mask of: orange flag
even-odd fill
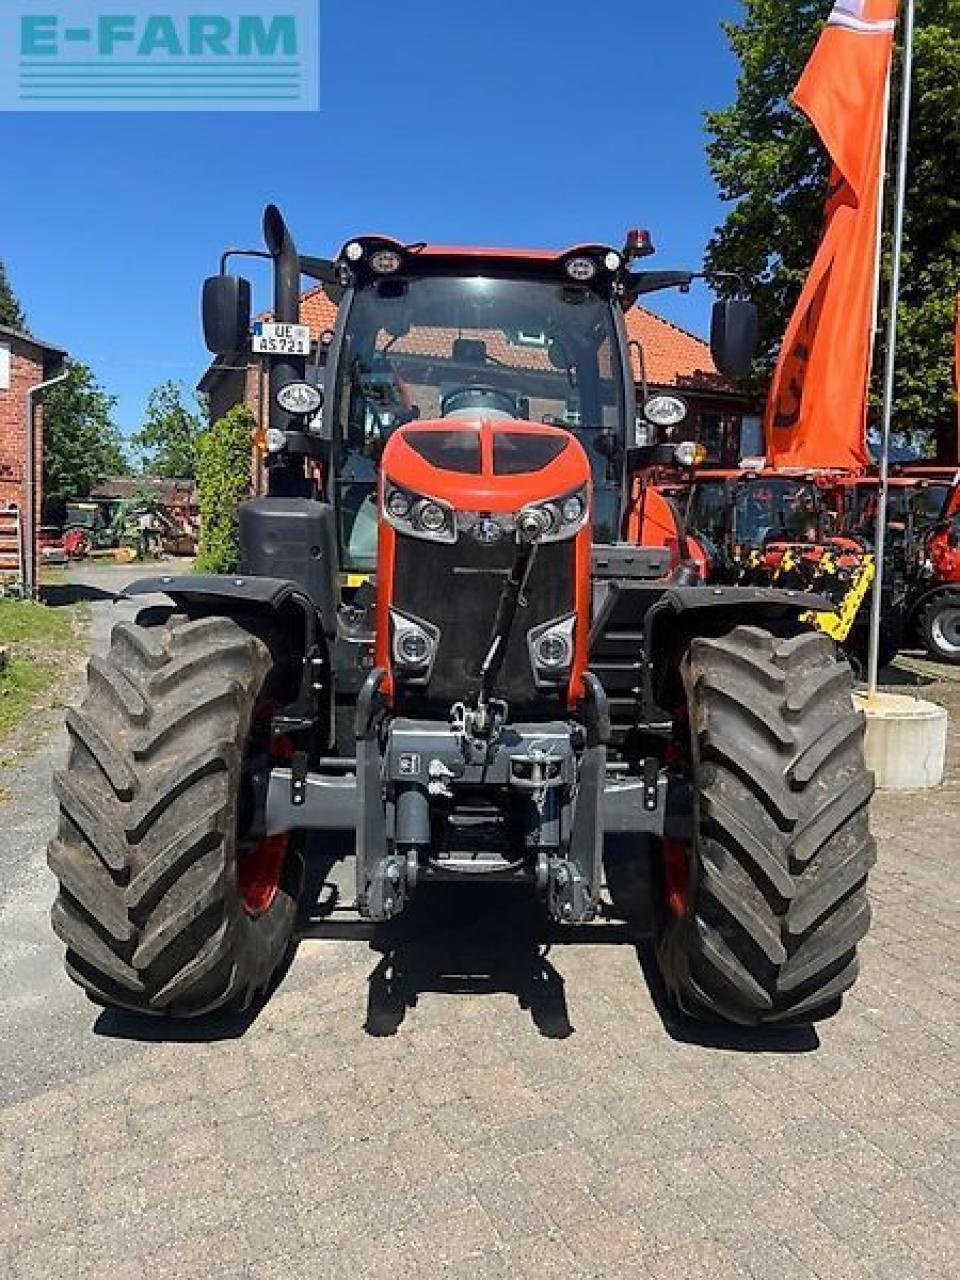
[[[796,309],[787,328],[770,391],[765,422],[768,458],[773,466],[860,468],[869,462],[866,435],[866,403],[871,364],[877,291],[879,215],[887,93],[899,0],[838,0],[792,98],[815,126],[833,164],[820,246]]]

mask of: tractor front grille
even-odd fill
[[[481,665],[489,649],[501,590],[513,565],[516,544],[509,537],[491,546],[479,543],[468,533],[462,533],[455,544],[434,543],[398,535],[393,586],[393,603],[399,610],[434,625],[440,632],[440,641],[429,684],[420,688],[398,684],[398,697],[411,712],[417,703],[434,714],[445,715],[454,702],[474,696],[479,689]],[[494,694],[509,701],[512,715],[553,717],[565,691],[547,693],[535,686],[527,645],[527,633],[537,626],[575,611],[575,540],[541,545],[525,592],[526,606],[519,609]]]

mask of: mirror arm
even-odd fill
[[[335,265],[332,261],[311,256],[300,255],[300,268],[301,274],[309,278],[325,284],[338,285],[340,281],[339,274]]]
[[[695,281],[702,280],[709,284],[715,281],[735,281],[740,295],[746,295],[745,281],[742,273],[726,271],[692,272],[683,271],[643,271],[628,274],[626,281],[626,294],[634,298],[650,293],[672,288],[687,290]]]
[[[258,250],[243,249],[231,248],[224,251],[220,259],[220,275],[227,275],[227,263],[231,257],[252,257],[264,259],[269,259],[272,255],[264,251]]]
[[[625,292],[627,296],[634,299],[643,295],[672,288],[688,289],[695,279],[703,278],[696,273],[687,271],[646,271],[628,273],[625,282]]]

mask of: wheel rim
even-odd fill
[[[289,849],[290,837],[288,833],[263,838],[253,849],[238,861],[238,886],[241,900],[246,913],[251,916],[258,916],[269,910],[276,898]]]
[[[291,839],[289,832],[265,836],[245,846],[241,837],[238,841],[237,886],[242,908],[249,916],[256,917],[268,911],[276,899],[290,849]],[[289,760],[293,752],[293,744],[284,736],[274,738],[271,734],[271,721],[281,707],[274,699],[264,698],[255,707],[244,763],[244,770],[246,774]]]
[[[663,852],[664,884],[667,907],[675,917],[680,918],[688,913],[690,902],[690,875],[691,865],[690,848],[685,842],[670,838],[665,838],[662,843]]]
[[[960,656],[960,606],[952,606],[941,610],[934,616],[931,622],[931,635],[937,648],[942,652],[948,653],[953,657]]]

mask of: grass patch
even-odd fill
[[[85,627],[88,611],[79,607],[53,609],[33,601],[0,600],[0,646],[9,651],[9,662],[0,671],[0,739],[17,726],[31,710],[54,703],[60,679],[70,667],[70,660],[82,654],[86,649]]]
[[[14,658],[0,674],[0,737],[4,736],[21,722],[24,717],[40,700],[45,691],[50,691],[56,675],[51,668],[29,660]]]
[[[74,611],[68,608],[54,609],[34,601],[0,600],[0,645],[18,646],[22,645],[45,646],[59,650],[72,647],[78,639]]]

